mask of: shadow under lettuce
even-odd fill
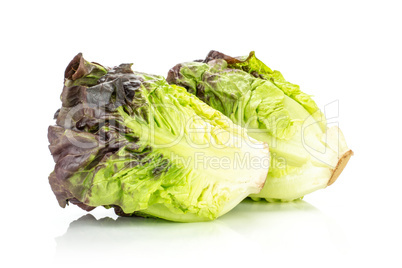
[[[246,256],[255,256],[254,261],[265,258],[269,255],[274,259],[290,253],[305,256],[313,252],[323,256],[332,255],[334,251],[342,253],[345,249],[346,240],[339,226],[333,220],[305,201],[299,201],[287,203],[268,203],[264,201],[256,202],[246,199],[230,212],[214,221],[195,223],[176,223],[154,218],[122,217],[115,219],[108,217],[97,219],[92,215],[88,214],[71,223],[66,233],[60,237],[56,238],[56,258],[66,260],[71,256],[76,260],[84,259],[94,255],[101,256],[111,256],[111,263],[114,258],[128,256],[145,260],[157,257],[159,260],[187,259],[199,258],[203,256],[220,259],[231,258],[233,262],[246,264],[251,262]]]

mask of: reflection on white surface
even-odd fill
[[[96,260],[97,256],[103,258],[97,258],[104,264],[131,260],[134,262],[148,260],[154,263],[161,263],[166,264],[175,260],[190,261],[208,264],[209,262],[227,264],[247,264],[278,263],[287,264],[303,262],[313,264],[335,255],[344,253],[346,244],[341,231],[335,222],[305,201],[301,201],[289,203],[277,203],[255,202],[246,199],[232,211],[215,221],[199,223],[174,223],[152,218],[105,218],[97,219],[90,214],[86,215],[71,223],[67,231],[63,236],[56,238],[57,248],[55,261],[66,263],[87,260]]]
[[[335,221],[307,202],[303,201],[280,203],[254,202],[250,200],[245,200],[242,204],[235,208],[234,213],[229,213],[222,220],[234,230],[255,242],[259,243],[261,247],[271,251],[281,252],[294,249],[299,252],[311,250],[308,246],[317,247],[314,251],[324,247],[328,250],[333,250],[342,252],[346,250],[346,239],[340,228]]]

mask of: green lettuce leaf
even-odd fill
[[[235,58],[216,51],[211,51],[203,61],[189,62],[178,64],[169,71],[167,79],[169,83],[185,87],[187,91],[195,95],[212,107],[220,111],[236,123],[248,129],[248,133],[251,137],[269,144],[271,155],[271,165],[266,183],[261,193],[250,195],[254,198],[264,198],[270,201],[282,200],[289,201],[301,198],[305,195],[333,183],[342,171],[352,154],[348,148],[342,133],[335,127],[327,129],[325,118],[312,98],[300,90],[299,86],[286,81],[280,72],[272,70],[262,62],[255,57],[255,53],[251,52],[248,56]]]
[[[249,137],[244,129],[236,125],[223,114],[207,105],[181,87],[169,85],[163,77],[131,71],[131,64],[122,64],[113,68],[106,68],[96,63],[87,63],[79,53],[66,68],[64,88],[61,96],[62,106],[55,114],[56,124],[48,129],[49,148],[56,164],[54,171],[48,176],[51,187],[61,207],[72,203],[88,211],[100,206],[114,208],[117,215],[128,216],[135,215],[157,217],[174,221],[186,222],[212,220],[226,213],[250,194],[259,192],[262,188],[266,178],[269,166],[269,154],[267,144]],[[249,158],[258,164],[253,166],[237,164],[245,162],[249,164]]]

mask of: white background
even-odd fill
[[[402,71],[401,6],[399,1],[212,1],[166,1],[162,2],[142,1],[69,1],[23,1],[3,2],[0,9],[1,37],[0,45],[1,127],[1,240],[0,267],[50,266],[89,267],[197,266],[294,267],[356,267],[364,264],[385,267],[401,267],[401,193],[402,189],[401,160]],[[213,222],[189,224],[180,224],[148,219],[117,219],[111,210],[97,208],[89,215],[75,206],[60,209],[46,179],[53,168],[53,162],[47,147],[47,126],[53,124],[52,115],[60,106],[59,96],[62,88],[64,69],[74,55],[82,51],[86,59],[110,66],[133,61],[135,70],[163,75],[176,63],[205,57],[212,48],[233,56],[246,55],[251,50],[270,67],[281,71],[288,80],[300,85],[304,92],[314,95],[320,107],[339,100],[339,125],[343,131],[349,146],[355,153],[342,175],[334,185],[305,197],[302,203],[276,204],[245,202],[226,215]]]

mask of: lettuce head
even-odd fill
[[[70,203],[88,211],[100,206],[114,209],[118,215],[127,216],[135,215],[157,217],[173,221],[186,222],[212,220],[224,214],[249,195],[259,193],[265,182],[270,164],[268,145],[249,137],[245,129],[235,124],[221,112],[209,106],[182,87],[168,84],[163,77],[133,71],[130,64],[122,64],[113,68],[108,68],[96,63],[86,61],[80,53],[67,66],[61,98],[62,106],[55,114],[56,124],[48,128],[49,148],[55,162],[55,167],[48,180],[61,208]]]
[[[255,53],[251,52],[248,56],[240,57],[232,57],[216,51],[211,51],[204,60],[200,60],[178,64],[169,71],[167,81],[171,84],[175,84],[186,88],[188,92],[195,95],[213,108],[218,110],[230,118],[235,123],[247,128],[249,136],[269,144],[271,157],[271,164],[267,180],[263,189],[260,193],[252,194],[252,198],[264,198],[270,201],[289,201],[301,198],[307,194],[332,184],[338,177],[353,153],[347,146],[343,135],[339,128],[335,127],[327,128],[325,117],[311,97],[300,90],[299,86],[286,81],[280,72],[271,69],[255,57]]]

